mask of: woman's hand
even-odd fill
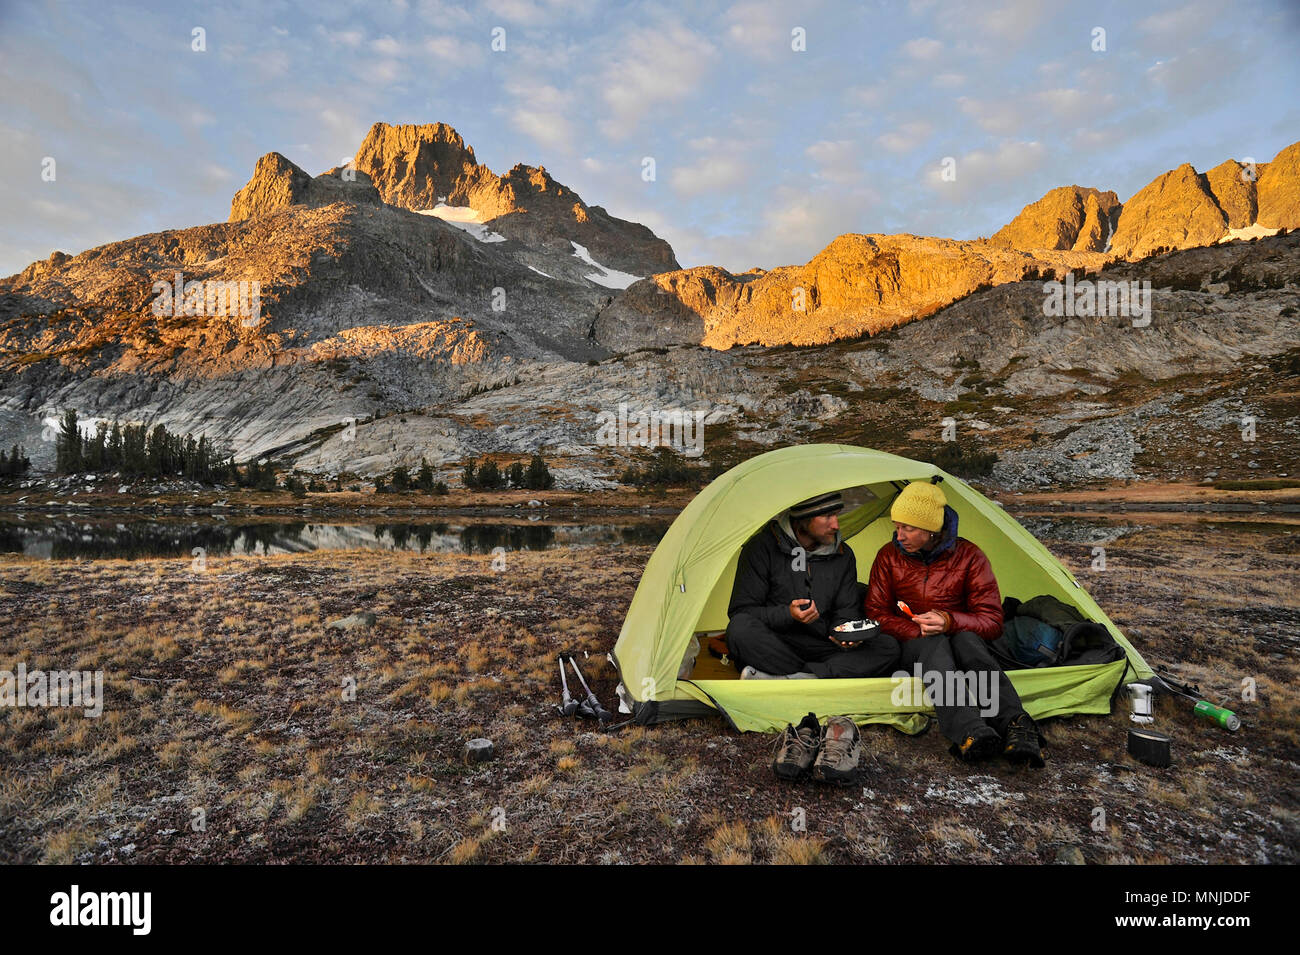
[[[947,621],[943,614],[936,611],[929,611],[925,613],[913,616],[912,620],[920,626],[922,636],[929,636],[945,633]]]

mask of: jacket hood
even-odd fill
[[[906,550],[898,540],[895,532],[893,539],[894,544],[902,554],[912,559],[918,560],[924,564],[929,564],[943,556],[955,547],[958,537],[958,514],[949,504],[944,506],[944,521],[940,531],[940,539],[937,545],[929,551],[913,552]]]

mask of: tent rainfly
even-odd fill
[[[841,536],[856,553],[860,580],[867,580],[876,550],[891,538],[890,504],[906,483],[940,477],[949,504],[958,512],[960,535],[978,544],[988,557],[1002,593],[1024,600],[1047,593],[1079,609],[1087,618],[1107,626],[1127,656],[1111,663],[1015,670],[1008,673],[1029,714],[1036,719],[1078,713],[1109,714],[1113,696],[1123,680],[1150,680],[1153,671],[1080,584],[1029,531],[965,482],[932,465],[861,447],[819,444],[789,447],[761,454],[729,470],[704,488],[674,521],[648,561],[612,654],[621,679],[618,696],[641,724],[718,713],[739,731],[777,731],[813,710],[821,718],[845,714],[860,723],[887,723],[908,734],[925,730],[932,712],[919,685],[902,687],[903,678],[741,681],[737,678],[677,678],[694,636],[725,630],[738,553],[745,542],[779,512],[804,499],[833,490],[869,490],[866,502],[840,515]]]

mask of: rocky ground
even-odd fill
[[[1300,538],[1292,524],[1209,521],[1173,524],[1129,517],[1107,536],[1107,571],[1090,573],[1092,533],[1072,534],[1060,520],[1042,528],[1050,545],[1147,656],[1236,709],[1246,725],[1235,735],[1193,720],[1178,700],[1162,699],[1157,726],[1175,736],[1175,766],[1165,771],[1142,766],[1124,754],[1125,712],[1049,723],[1048,768],[1038,772],[956,764],[935,731],[915,739],[882,727],[868,727],[861,784],[844,789],[778,783],[769,772],[771,737],[729,734],[716,718],[607,733],[553,716],[555,653],[573,648],[603,701],[612,702],[615,674],[606,659],[651,548],[633,545],[509,552],[503,569],[488,556],[352,552],[209,560],[45,561],[0,556],[0,618],[13,622],[9,651],[32,666],[105,670],[106,704],[101,718],[55,709],[0,709],[0,859],[9,862],[399,862],[1291,862],[1300,854],[1295,774],[1300,754],[1300,673],[1294,659],[1300,608],[1292,583],[1300,569]],[[493,738],[499,758],[472,768],[460,760],[466,739]],[[374,623],[344,630],[327,625],[358,612],[375,614]],[[1239,701],[1246,677],[1255,680],[1257,700]]]
[[[974,293],[928,317],[877,334],[806,347],[666,345],[613,354],[589,340],[567,360],[543,340],[579,333],[604,299],[593,289],[571,301],[549,300],[542,277],[515,262],[526,310],[427,320],[439,301],[485,275],[482,248],[400,209],[381,209],[382,227],[363,212],[330,206],[133,240],[60,266],[79,283],[58,294],[88,294],[107,278],[94,256],[109,259],[140,298],[157,247],[180,241],[198,268],[219,269],[235,240],[273,245],[291,288],[281,332],[234,343],[189,320],[101,319],[73,308],[48,318],[4,317],[22,304],[11,294],[0,309],[0,446],[22,443],[38,472],[52,469],[58,416],[71,406],[84,418],[162,421],[173,431],[203,433],[242,460],[261,455],[282,468],[327,475],[348,472],[367,478],[427,459],[450,484],[466,460],[489,455],[511,461],[539,451],[554,463],[562,490],[607,490],[625,467],[647,455],[630,433],[615,445],[601,423],[624,412],[631,422],[700,416],[698,435],[657,427],[642,442],[690,445],[700,437],[698,462],[718,468],[782,444],[837,440],[931,460],[949,445],[972,466],[964,475],[1007,489],[1074,486],[1106,481],[1284,477],[1297,470],[1290,450],[1300,433],[1300,232],[1187,250],[1109,266],[1094,279],[1151,283],[1151,324],[1137,327],[1130,317],[1046,316],[1042,280],[1013,281]],[[385,228],[428,257],[429,292],[397,252],[379,262],[368,251]],[[281,246],[277,236],[310,227],[340,247],[330,257]],[[44,271],[31,282],[53,297],[54,282]],[[972,465],[988,453],[999,457],[988,475]],[[375,324],[378,309],[395,328]]]

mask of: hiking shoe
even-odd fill
[[[949,750],[952,755],[963,762],[970,763],[979,762],[995,755],[1001,747],[1002,742],[998,733],[986,724],[982,725],[970,735],[966,736],[960,743],[954,743]]]
[[[1028,715],[1022,713],[1014,718],[1008,727],[1004,743],[1003,754],[1009,762],[1019,765],[1027,764],[1035,768],[1042,768],[1046,765],[1042,755],[1040,740],[1036,725]]]
[[[772,767],[778,779],[795,780],[803,776],[812,765],[818,749],[820,734],[820,725],[815,714],[809,713],[801,721],[797,728],[788,724],[775,746]]]
[[[857,781],[857,771],[860,755],[860,732],[856,724],[849,717],[837,716],[829,719],[825,727],[821,729],[821,744],[812,771],[813,778],[819,781],[843,784],[851,784]]]

